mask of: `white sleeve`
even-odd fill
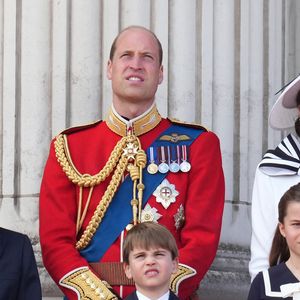
[[[269,267],[269,255],[274,234],[278,222],[277,209],[277,205],[282,194],[277,194],[278,190],[274,186],[273,178],[263,173],[257,168],[254,183],[252,197],[252,217],[251,215],[252,225],[251,250],[251,257],[249,265],[249,271],[251,276],[251,280],[253,280],[257,273]]]

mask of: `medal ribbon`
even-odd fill
[[[168,160],[168,164],[170,167],[171,161],[170,147],[170,146],[167,146],[167,152]]]
[[[150,163],[155,163],[154,148],[153,147],[149,147],[147,153],[148,151],[148,155],[150,158]]]
[[[180,146],[178,145],[176,146],[177,154],[177,161],[179,165],[181,161],[181,159]]]
[[[187,161],[187,146],[186,145],[182,145],[182,161]]]
[[[165,147],[164,146],[160,146],[159,150],[160,148],[160,162],[165,163],[166,162],[165,151]]]

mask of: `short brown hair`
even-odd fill
[[[163,54],[162,46],[161,43],[155,34],[150,30],[146,28],[141,26],[134,25],[132,26],[127,27],[120,32],[116,37],[113,42],[111,46],[109,58],[112,61],[116,48],[116,46],[118,39],[123,32],[130,29],[142,29],[152,34],[156,41],[158,46],[159,57],[159,61],[160,65],[162,64]]]
[[[125,238],[123,245],[123,259],[125,263],[129,264],[129,256],[130,252],[134,250],[134,248],[139,247],[148,250],[154,247],[160,247],[171,252],[172,261],[173,260],[178,257],[178,250],[175,239],[168,229],[162,225],[154,222],[144,222],[136,225],[131,229],[130,229]]]

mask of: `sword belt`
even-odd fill
[[[89,263],[92,270],[101,280],[104,280],[108,282],[111,286],[118,285],[134,285],[134,283],[133,279],[128,279],[125,274],[123,267],[123,263],[119,262],[100,262],[96,263]]]

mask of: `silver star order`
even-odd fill
[[[137,150],[138,148],[132,143],[128,143],[126,148],[122,150],[124,151],[123,155],[125,155],[129,158],[128,159],[132,158],[133,160],[136,154],[137,154]]]
[[[157,222],[160,217],[161,218],[162,215],[158,213],[156,208],[152,207],[148,204],[147,204],[142,211],[141,218],[141,222],[145,222],[149,221],[158,223]]]
[[[170,204],[175,202],[176,200],[176,196],[180,195],[179,194],[179,192],[175,189],[175,185],[170,183],[167,179],[164,179],[161,184],[157,187],[153,194],[156,198],[156,202],[161,203],[166,210],[170,205]]]

